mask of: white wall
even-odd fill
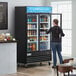
[[[49,1],[46,0],[45,1],[44,5],[49,6],[50,6],[50,2],[59,1],[72,1],[72,57],[75,57],[76,59],[76,0],[50,0],[52,1],[48,0]],[[66,51],[67,51],[67,50],[66,49]]]
[[[72,39],[72,56],[76,58],[76,0],[73,0],[72,3],[72,36],[73,34]]]
[[[0,2],[8,2],[8,29],[4,30],[0,30],[0,33],[4,33],[9,32],[13,35],[14,35],[14,26],[15,16],[15,12],[14,14],[15,10],[14,11],[16,5],[17,6],[42,6],[43,4],[43,0],[0,0]]]
[[[43,4],[43,0],[15,0],[15,6],[42,6]]]
[[[50,6],[51,1],[52,2],[61,1],[72,1],[70,0],[44,0],[44,2],[43,2],[45,6]]]

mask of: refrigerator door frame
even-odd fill
[[[62,28],[62,14],[61,13],[51,13],[49,14],[49,13],[40,13],[39,16],[42,14],[50,15],[50,27],[52,27],[52,15],[59,15],[60,16],[60,24],[59,25],[60,25],[60,27]],[[51,39],[52,39],[51,34],[50,34],[50,40],[49,40],[51,45]],[[40,51],[40,38],[39,38],[39,51]],[[40,37],[40,29],[39,29],[39,37]],[[40,18],[39,18],[39,25],[40,25]],[[48,50],[43,50],[43,51],[48,51]],[[51,46],[50,46],[50,50],[51,50]],[[39,27],[40,28],[40,27]]]
[[[49,23],[50,22],[49,24],[51,28],[51,13],[40,13],[39,16],[39,26],[40,24],[40,15],[49,15],[50,19]],[[39,27],[39,39],[38,37],[39,41],[39,50],[41,53],[40,48],[40,25]],[[46,50],[42,50],[42,52],[51,51],[51,46],[49,50],[48,49]],[[50,34],[50,36],[51,36],[51,35]],[[49,39],[49,41],[50,41],[50,40]]]
[[[25,13],[28,15],[39,15],[36,13]],[[29,53],[36,52],[39,50],[37,49],[38,50],[28,52],[27,50],[27,52],[31,57],[31,54]],[[27,20],[27,25],[28,25],[28,21]],[[37,25],[38,26],[38,22],[36,23]],[[27,26],[27,31],[28,29],[28,28]],[[37,29],[38,32],[38,27]],[[27,43],[28,45],[28,40]],[[38,40],[36,41],[38,42]],[[27,37],[28,37],[28,36],[27,35]],[[38,44],[39,43],[37,43],[37,44]]]
[[[41,14],[45,14],[50,16],[50,23],[51,25],[51,13],[25,13],[28,15],[34,15],[32,14],[37,15],[38,15],[38,17],[37,21],[38,20],[37,24],[38,28],[38,50],[34,51],[27,52],[29,55],[29,53],[38,52],[40,51],[41,53],[40,48],[40,38],[39,40],[40,32],[40,28],[39,30],[40,26],[39,28],[40,22],[40,18],[39,17]],[[46,51],[52,51],[50,49]],[[51,27],[52,26],[50,26],[50,27]],[[31,54],[30,55],[31,57]]]

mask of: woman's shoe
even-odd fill
[[[52,66],[53,69],[57,68],[55,67],[57,66]]]

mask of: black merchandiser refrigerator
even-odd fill
[[[50,62],[52,58],[51,53],[50,42],[51,36],[50,34],[46,34],[46,30],[48,30],[51,26],[51,19],[52,7],[44,6],[46,7],[40,6],[35,6],[21,7],[22,6],[18,7],[19,6],[15,7],[15,36],[18,43],[17,48],[17,62],[20,63],[27,64],[31,63],[40,62],[48,61],[48,62],[50,66]]]

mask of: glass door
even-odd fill
[[[50,27],[50,21],[51,23],[50,18],[50,14],[40,14],[39,17],[39,43],[40,47],[39,45],[39,50],[42,51],[50,50],[50,34],[46,34],[46,32]]]
[[[28,14],[27,17],[27,52],[31,52],[39,50],[38,49],[38,28],[37,23],[38,25],[38,21],[37,16],[38,18],[37,14]]]
[[[52,28],[53,24],[53,19],[58,19],[59,23],[59,26],[62,27],[62,14],[58,13],[53,13],[51,14],[40,14],[39,17],[39,24],[40,22],[39,27],[39,46],[40,44],[39,49],[41,51],[45,51],[50,50],[50,44],[52,37],[52,35],[50,34],[46,34],[46,31],[50,29],[51,26]]]

